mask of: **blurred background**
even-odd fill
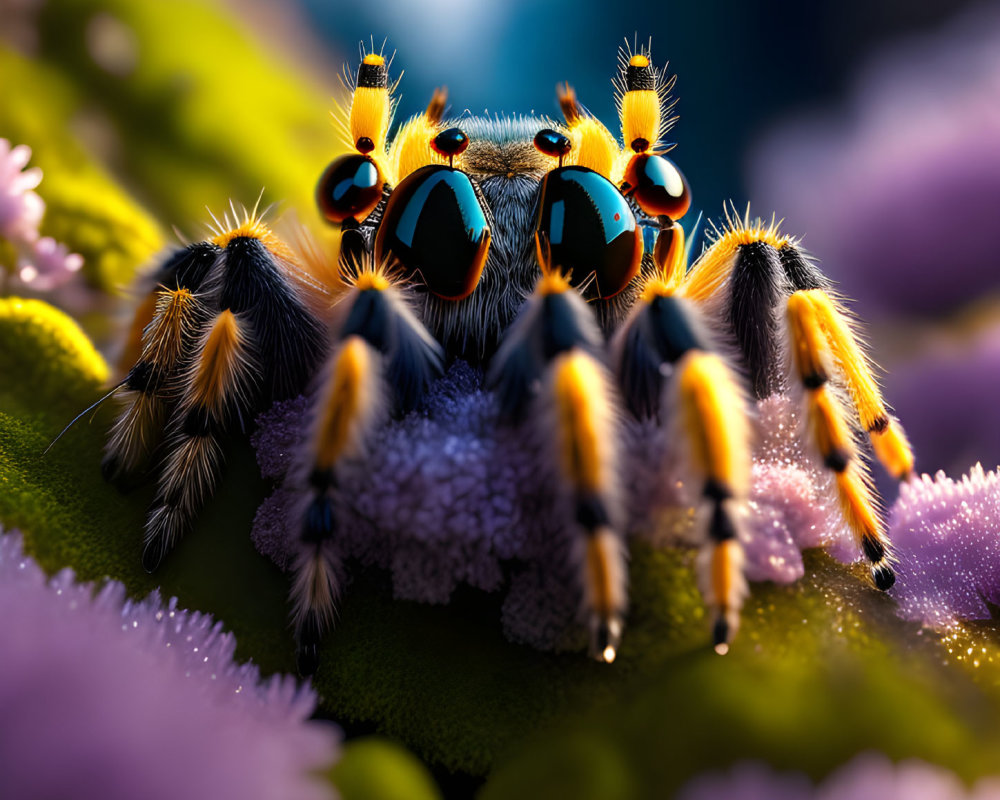
[[[674,157],[691,181],[697,210],[717,220],[726,201],[768,218],[773,211],[820,259],[869,328],[873,352],[886,371],[886,390],[916,445],[920,470],[962,472],[977,459],[994,468],[1000,457],[1000,303],[1000,259],[992,237],[1000,211],[1000,4],[971,0],[635,3],[424,0],[368,2],[232,0],[0,0],[0,137],[30,147],[45,176],[37,191],[48,206],[41,230],[84,257],[83,276],[55,291],[55,300],[91,321],[93,330],[140,266],[168,243],[202,235],[207,206],[218,213],[232,200],[252,205],[263,187],[265,203],[311,222],[313,181],[336,150],[328,112],[344,61],[356,68],[360,39],[396,52],[393,74],[403,72],[397,121],[421,110],[436,85],[448,85],[452,112],[557,114],[555,84],[570,80],[583,103],[614,129],[616,120],[611,83],[622,38],[652,39],[654,60],[678,75]],[[10,269],[17,256],[0,245],[0,262]],[[32,292],[14,278],[5,290]]]

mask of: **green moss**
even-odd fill
[[[978,667],[945,663],[950,641],[897,620],[891,601],[868,587],[863,577],[820,554],[809,555],[807,579],[792,587],[755,586],[736,645],[727,657],[716,656],[708,645],[708,624],[694,584],[689,553],[637,545],[631,554],[632,609],[621,655],[612,667],[594,663],[579,654],[552,655],[509,644],[499,634],[497,598],[465,591],[447,608],[392,601],[384,575],[356,573],[342,604],[338,626],[325,643],[316,680],[326,714],[353,727],[389,735],[438,768],[490,778],[482,794],[489,799],[555,795],[636,797],[667,793],[701,770],[751,757],[820,777],[864,749],[878,749],[893,758],[920,757],[972,778],[991,771],[1000,740],[994,721],[1000,709],[1000,671],[990,649]],[[73,429],[44,457],[41,452],[67,419],[98,397],[105,367],[70,320],[43,304],[12,300],[0,305],[0,519],[24,530],[28,547],[49,570],[71,564],[85,580],[110,574],[141,595],[158,583],[185,606],[214,613],[237,635],[240,657],[251,657],[267,670],[291,669],[292,645],[287,625],[287,579],[252,549],[247,532],[257,503],[265,492],[246,444],[230,444],[225,478],[192,531],[153,578],[140,568],[141,532],[149,486],[125,497],[102,483],[98,468],[110,408]],[[363,774],[378,759],[373,755],[356,770]]]
[[[189,0],[137,3],[127,0],[50,0],[40,12],[40,56],[71,80],[89,118],[99,120],[117,143],[115,168],[129,177],[134,189],[169,222],[190,230],[206,221],[205,205],[220,213],[231,199],[251,205],[266,186],[265,204],[276,201],[313,216],[313,186],[333,153],[335,137],[329,120],[330,92],[318,89],[273,56],[225,11],[210,4]],[[107,35],[125,49],[124,66],[109,70],[107,60],[97,56]]]
[[[145,573],[140,564],[144,515],[152,494],[148,484],[125,496],[103,482],[99,467],[106,430],[115,408],[110,400],[91,424],[84,418],[47,452],[43,451],[69,420],[101,396],[108,369],[78,327],[68,316],[40,301],[0,300],[0,524],[24,531],[26,547],[48,571],[71,565],[82,580],[96,580],[108,576],[122,581],[133,595],[142,596],[161,584],[164,595],[177,595],[184,606],[213,612],[237,635],[239,656],[256,660],[267,671],[292,669],[292,646],[285,606],[288,587],[285,577],[254,550],[247,534],[256,507],[265,492],[247,443],[235,443],[227,450],[230,465],[216,495],[195,528],[155,577]]]
[[[84,275],[93,286],[109,290],[128,285],[138,267],[145,263],[162,244],[162,236],[155,222],[107,173],[83,148],[70,131],[72,117],[79,111],[81,101],[74,85],[56,71],[0,47],[0,133],[14,145],[27,144],[33,151],[31,165],[41,167],[45,176],[37,191],[48,206],[40,232],[53,237],[84,257]]]
[[[396,743],[380,737],[368,737],[346,743],[342,756],[329,774],[343,800],[436,800],[440,794],[427,768],[403,747]]]

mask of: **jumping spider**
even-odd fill
[[[319,640],[331,625],[337,593],[338,475],[346,462],[364,457],[366,442],[393,415],[410,414],[450,360],[461,359],[484,372],[506,426],[529,427],[552,457],[553,495],[566,499],[563,526],[577,540],[574,557],[594,657],[609,662],[616,656],[627,606],[619,432],[624,416],[672,426],[688,455],[686,481],[700,489],[695,500],[701,532],[700,585],[714,616],[713,643],[723,653],[735,631],[746,588],[738,530],[747,500],[751,460],[749,403],[800,385],[812,440],[835,481],[843,515],[869,562],[875,586],[886,590],[894,583],[888,544],[856,436],[867,431],[878,458],[897,479],[909,475],[913,460],[905,436],[883,403],[868,362],[827,280],[797,242],[771,226],[730,219],[689,270],[681,218],[690,206],[690,189],[678,168],[665,157],[672,83],[643,49],[623,49],[615,83],[624,145],[580,105],[568,84],[558,89],[564,124],[541,118],[444,118],[446,93],[438,89],[427,108],[388,137],[394,107],[388,64],[380,53],[364,53],[342,116],[351,152],[332,161],[316,187],[319,210],[342,233],[335,269],[309,268],[322,259],[296,256],[254,215],[220,224],[213,239],[178,250],[155,271],[153,289],[133,326],[135,362],[122,384],[127,402],[110,435],[103,467],[108,479],[120,479],[152,462],[158,489],[145,528],[144,566],[153,571],[190,525],[219,477],[222,434],[247,425],[275,402],[308,392],[313,419],[294,472],[305,500],[295,513],[294,620],[302,672],[315,670]],[[331,299],[332,319],[323,319],[314,297]]]

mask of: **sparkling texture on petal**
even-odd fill
[[[33,560],[22,553],[20,535],[0,534],[0,650],[0,706],[4,711],[0,735],[0,774],[9,797],[143,798],[276,797],[310,800],[334,796],[330,787],[308,773],[332,765],[338,751],[338,733],[332,725],[307,721],[315,706],[315,695],[288,675],[262,680],[256,665],[233,663],[235,639],[208,615],[178,609],[176,599],[164,605],[155,593],[140,602],[128,599],[121,583],[109,582],[99,588],[75,583],[72,570],[63,570],[49,580]]]
[[[937,627],[948,627],[961,619],[984,619],[992,617],[988,604],[1000,605],[1000,536],[997,531],[1000,518],[1000,472],[985,472],[977,465],[957,482],[939,471],[934,478],[925,475],[901,487],[900,498],[890,511],[889,534],[894,543],[899,562],[897,583],[891,593],[904,617]]]

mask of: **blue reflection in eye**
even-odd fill
[[[562,240],[565,211],[565,203],[561,200],[553,203],[551,207],[550,228],[548,232],[550,243],[554,245],[562,244]]]
[[[651,253],[654,251],[656,241],[660,228],[658,220],[644,219],[637,220],[642,234],[644,248],[644,252]]]

